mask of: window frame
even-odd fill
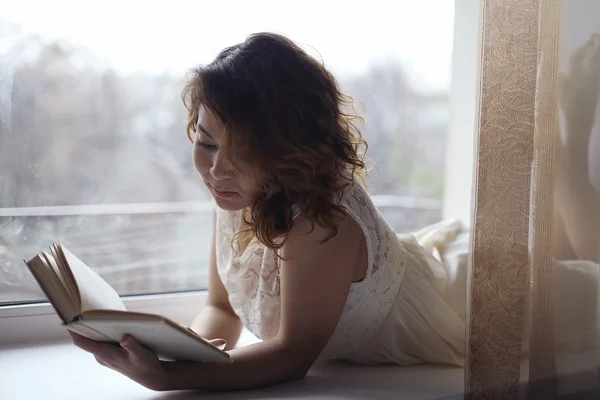
[[[67,331],[61,324],[60,320],[49,302],[34,303],[4,306],[0,307],[0,346],[21,345],[33,342],[47,342],[68,339]],[[207,290],[194,291],[175,293],[166,293],[147,295],[127,296],[122,298],[127,310],[159,314],[185,325],[189,325],[205,304],[208,294]]]
[[[470,159],[465,160],[465,152],[469,152],[476,137],[475,133],[478,127],[475,118],[477,112],[480,74],[478,61],[480,32],[480,15],[481,3],[477,0],[456,0],[455,4],[454,29],[454,54],[452,60],[452,82],[450,90],[450,104],[451,116],[446,146],[445,193],[451,187],[453,197],[444,195],[442,207],[442,218],[459,218],[467,224],[470,222],[471,206],[472,179],[475,161]],[[48,302],[8,306],[0,306],[0,346],[17,346],[33,342],[61,340],[68,337],[52,307]],[[149,312],[163,315],[180,323],[189,324],[205,304],[207,296],[207,290],[123,297],[124,303],[128,309]],[[375,204],[389,202],[389,196],[372,196]]]
[[[0,346],[17,345],[30,342],[51,341],[67,339],[67,333],[50,303],[46,301],[12,305],[0,306]],[[128,310],[159,314],[182,324],[190,324],[206,302],[207,294],[207,289],[180,292],[136,295],[121,297]],[[410,196],[380,195],[373,195],[372,200],[377,207],[397,207],[428,210],[442,210],[443,201],[434,199],[421,198]],[[124,207],[133,213],[156,212],[157,208],[165,212],[172,212],[173,207],[182,207],[186,211],[207,212],[207,205],[203,203],[192,204],[171,204],[121,205],[97,206],[100,213],[111,214],[116,210],[121,214]],[[47,215],[37,208],[26,208],[0,209],[0,216],[26,215]],[[94,206],[74,206],[87,215],[93,214],[89,210]],[[49,208],[50,215],[57,215],[59,208]]]

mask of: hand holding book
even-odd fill
[[[92,342],[120,343],[123,337],[131,336],[142,346],[152,350],[163,359],[208,362],[230,362],[229,355],[220,348],[199,336],[192,330],[159,315],[127,311],[117,292],[96,273],[58,242],[50,245],[50,253],[43,251],[28,261],[24,261],[67,329]]]

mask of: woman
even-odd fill
[[[455,293],[450,272],[430,252],[450,242],[463,230],[459,224],[441,223],[413,235],[397,236],[375,207],[362,183],[366,165],[361,150],[365,144],[355,123],[360,118],[349,111],[349,98],[341,93],[333,76],[319,63],[287,38],[270,33],[253,34],[243,43],[224,49],[212,63],[195,70],[183,94],[189,113],[188,135],[194,141],[193,162],[217,206],[211,256],[208,304],[192,324],[192,329],[217,344],[225,342],[233,363],[214,365],[185,362],[163,362],[129,336],[123,339],[120,349],[72,335],[76,344],[95,354],[98,361],[155,390],[193,389],[228,390],[255,388],[302,378],[317,359],[343,359],[363,364],[436,362],[462,365],[464,353],[464,314],[451,300]],[[243,325],[263,341],[243,348],[234,348]]]

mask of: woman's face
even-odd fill
[[[223,125],[215,115],[207,108],[200,106],[196,129],[196,135],[194,144],[193,159],[196,168],[213,197],[220,208],[231,211],[240,210],[253,204],[257,193],[260,186],[257,179],[250,173],[245,173],[235,167],[227,157],[224,150],[225,129]]]

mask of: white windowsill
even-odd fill
[[[96,363],[93,357],[66,341],[51,344],[0,348],[0,396],[3,400],[40,399],[48,400],[93,399],[129,400],[142,399],[280,399],[284,398],[307,399],[394,399],[402,398],[450,400],[463,398],[463,368],[432,366],[399,367],[395,366],[357,366],[341,364],[314,367],[304,380],[259,390],[214,394],[200,394],[176,392],[159,393],[150,391],[117,373]],[[252,343],[252,338],[246,331],[244,341]]]
[[[260,390],[215,394],[156,393],[144,388],[113,371],[103,367],[96,363],[92,356],[73,346],[50,304],[38,304],[2,308],[0,316],[0,396],[3,400],[38,399],[128,399],[186,399],[201,398],[236,399],[292,398],[347,399],[395,399],[400,398],[423,399],[462,399],[464,375],[463,368],[427,365],[410,367],[388,366],[379,367],[338,364],[314,367],[305,380]],[[127,309],[163,314],[180,323],[189,324],[205,303],[206,292],[183,293],[125,298]],[[244,346],[258,341],[250,332],[244,331],[239,345]]]

